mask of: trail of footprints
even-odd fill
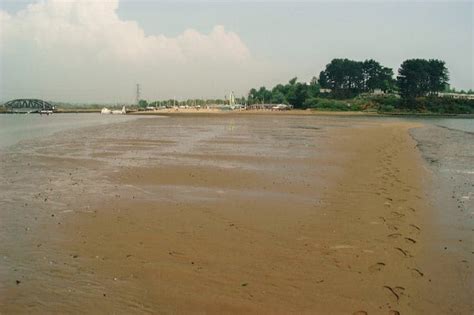
[[[387,187],[391,190],[399,191],[399,194],[406,195],[411,193],[413,189],[399,178],[400,169],[393,165],[393,160],[397,160],[399,152],[396,149],[398,145],[379,148],[378,152],[382,155],[380,167],[376,168],[375,173],[381,184],[377,187],[376,194],[384,198],[383,209],[383,215],[378,217],[386,227],[387,231],[387,238],[392,245],[392,249],[399,255],[401,261],[395,262],[386,262],[380,261],[368,267],[369,272],[373,273],[378,272],[382,272],[387,263],[406,264],[406,270],[410,273],[412,277],[419,278],[424,277],[424,273],[417,266],[413,266],[412,258],[414,250],[417,245],[417,238],[421,232],[422,228],[409,221],[416,212],[415,208],[406,205],[407,199],[394,199],[389,195]],[[390,285],[386,284],[381,289],[385,290],[395,303],[398,303],[404,296],[408,296],[404,287],[395,285]],[[400,314],[398,311],[391,309],[388,314]],[[358,311],[353,314],[368,314],[364,311]],[[399,139],[393,139],[396,141],[402,141]],[[413,196],[419,199],[419,196]]]

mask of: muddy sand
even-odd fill
[[[273,117],[179,117],[142,119],[108,126],[85,128],[40,141],[23,143],[1,155],[1,216],[0,313],[216,313],[401,314],[469,314],[473,312],[470,263],[442,248],[443,231],[434,228],[434,206],[430,193],[433,178],[408,130],[421,125],[401,121],[359,118]]]

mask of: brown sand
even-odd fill
[[[212,153],[212,148],[225,145],[242,145],[246,141],[229,138],[210,139],[204,148],[189,153],[190,160],[207,162],[188,165],[171,163],[126,167],[117,172],[107,172],[100,178],[116,186],[116,194],[92,200],[82,200],[87,210],[61,220],[59,246],[68,260],[69,273],[62,274],[59,288],[42,291],[40,285],[28,288],[26,283],[6,291],[6,300],[0,298],[0,309],[6,313],[25,312],[70,312],[117,313],[143,312],[158,313],[264,313],[357,314],[423,314],[470,313],[469,293],[460,292],[462,275],[448,265],[441,274],[433,266],[439,258],[429,237],[437,232],[429,229],[431,211],[426,193],[429,183],[422,181],[430,177],[407,130],[414,124],[365,122],[344,129],[345,122],[331,122],[339,127],[325,131],[323,146],[305,150],[310,153],[296,158],[291,150],[267,155],[230,155]],[[225,168],[213,166],[213,160],[238,162],[255,168]]]

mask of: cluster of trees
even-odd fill
[[[309,84],[300,82],[297,82],[297,78],[295,77],[286,84],[278,84],[270,90],[268,90],[264,87],[260,87],[259,89],[251,89],[248,96],[248,104],[264,103],[283,104],[291,104],[296,108],[300,108],[304,107],[304,102],[309,98],[318,96],[320,93],[320,86],[317,79],[313,78]]]
[[[403,62],[398,72],[397,83],[402,98],[409,100],[419,97],[436,93],[444,90],[448,83],[449,77],[447,68],[444,61],[433,59],[428,60],[422,59],[411,59]]]
[[[396,82],[394,78],[392,69],[383,66],[373,59],[362,61],[357,61],[346,59],[333,59],[320,74],[319,78],[313,77],[309,83],[297,82],[297,78],[293,78],[286,85],[278,84],[269,91],[265,86],[258,89],[252,88],[249,93],[248,98],[248,104],[263,103],[283,103],[290,104],[297,108],[311,107],[311,105],[317,103],[316,98],[325,97],[340,99],[345,99],[352,98],[362,93],[371,92],[376,89],[380,89],[385,92],[393,92],[396,88]],[[331,93],[321,93],[321,89],[329,89]]]
[[[320,73],[318,78],[313,77],[310,83],[297,82],[297,78],[293,78],[285,85],[279,84],[269,90],[264,87],[251,89],[248,96],[248,103],[281,103],[292,104],[296,108],[304,108],[321,106],[335,103],[321,101],[322,98],[343,99],[351,99],[365,93],[371,93],[378,89],[386,93],[402,97],[397,107],[416,107],[419,102],[415,102],[416,98],[436,95],[436,93],[445,90],[449,79],[449,74],[444,61],[435,59],[410,59],[403,62],[398,70],[398,74],[395,79],[393,69],[384,66],[372,59],[361,61],[356,61],[348,59],[333,59]],[[337,103],[340,108],[342,103]]]
[[[331,89],[333,95],[337,98],[348,98],[353,97],[365,92],[370,92],[376,89],[380,89],[385,92],[393,91],[395,87],[395,82],[392,69],[381,65],[376,61],[372,59],[363,61],[357,61],[346,59],[334,59],[326,66],[325,70],[320,72],[319,79],[319,83],[322,88]]]

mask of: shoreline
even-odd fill
[[[421,124],[406,122],[380,122],[360,117],[349,121],[335,117],[319,120],[314,116],[275,115],[271,123],[260,115],[250,115],[244,120],[233,120],[232,116],[222,115],[222,119],[183,119],[180,115],[157,123],[153,119],[81,131],[73,142],[68,135],[43,141],[27,153],[2,156],[2,170],[9,181],[21,183],[20,175],[31,180],[33,185],[40,178],[31,175],[40,169],[47,182],[39,192],[41,196],[16,210],[32,220],[24,224],[13,213],[11,218],[2,213],[3,242],[10,245],[9,234],[17,247],[0,250],[9,268],[0,287],[0,310],[11,312],[31,311],[36,312],[112,311],[119,308],[130,311],[173,312],[206,311],[210,313],[232,312],[271,313],[308,312],[350,314],[360,311],[375,313],[397,311],[401,313],[460,312],[473,310],[457,282],[456,269],[446,268],[443,274],[434,272],[430,266],[440,254],[432,240],[437,233],[432,224],[434,214],[428,191],[430,175],[408,130]],[[22,190],[14,191],[11,183],[1,182],[5,202],[21,200]],[[28,253],[34,267],[21,260],[21,268],[14,272],[15,260]],[[26,161],[32,165],[18,174],[8,166]],[[72,191],[81,192],[88,200],[78,200]],[[44,301],[61,303],[35,304],[32,296]],[[17,232],[11,225],[20,225]]]
[[[177,110],[173,109],[166,109],[168,110],[146,111],[130,111],[126,115],[161,116],[209,116],[214,115],[218,116],[223,115],[266,115],[270,116],[279,115],[287,115],[304,116],[308,115],[319,116],[343,116],[366,117],[401,117],[442,118],[467,118],[474,119],[474,114],[444,114],[425,112],[427,113],[419,112],[389,112],[367,111],[332,111],[301,109],[295,109],[283,111],[261,110],[241,110],[243,111],[233,110],[226,111],[220,110],[209,110],[203,109],[199,110],[191,109],[181,109]],[[89,113],[92,114],[100,114],[101,109],[87,109],[79,108],[77,109],[60,109],[53,114]],[[0,114],[10,115],[11,114],[27,114],[25,113],[14,113],[6,111],[0,111]]]
[[[190,111],[182,110],[177,111],[173,110],[167,111],[139,111],[127,113],[129,115],[137,115],[152,116],[156,115],[160,116],[198,116],[241,115],[243,116],[248,115],[260,115],[264,116],[266,115],[271,116],[278,115],[285,116],[283,115],[292,116],[326,116],[373,117],[401,117],[442,118],[470,118],[474,119],[474,114],[447,114],[425,113],[401,113],[375,112],[353,111],[330,111],[308,110],[271,111],[258,110],[236,111],[212,111],[200,110],[198,111],[194,110]]]

